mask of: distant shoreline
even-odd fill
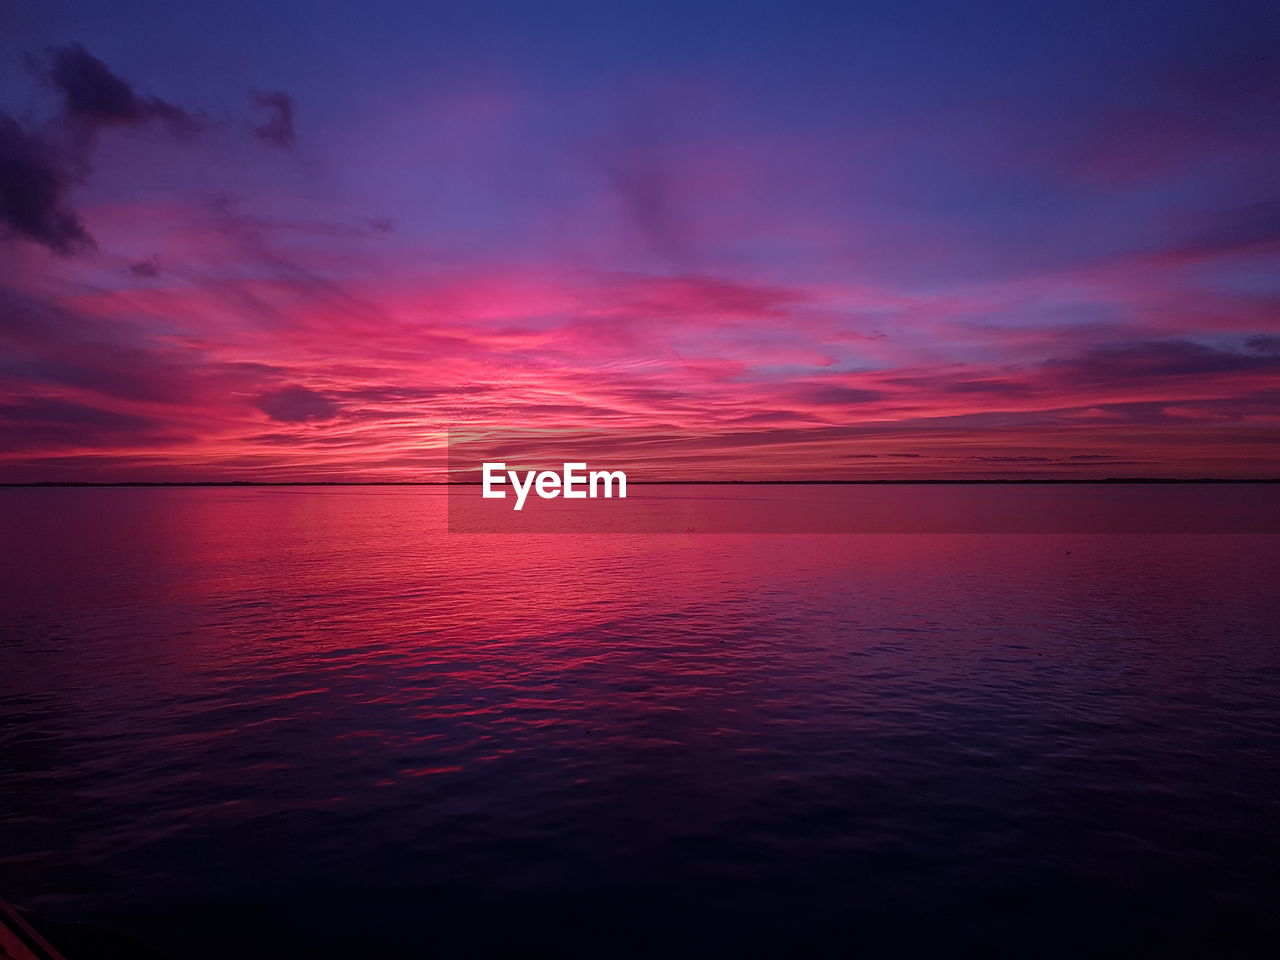
[[[1015,478],[1003,479],[937,479],[862,480],[631,480],[632,485],[706,485],[710,486],[819,485],[1061,485],[1138,484],[1280,484],[1280,478],[1126,478],[1070,479]],[[111,482],[39,481],[35,482],[0,482],[0,488],[168,487],[363,487],[480,486],[480,481],[129,481]]]

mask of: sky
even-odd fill
[[[635,448],[655,479],[929,479],[1280,476],[1280,11],[1266,3],[502,3],[362,2],[78,3],[19,0],[0,7],[0,481],[442,480],[447,431],[552,428]]]

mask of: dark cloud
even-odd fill
[[[189,397],[192,387],[188,358],[171,355],[162,348],[110,341],[91,341],[75,343],[60,343],[45,341],[41,345],[41,353],[26,364],[25,371],[28,376],[43,383],[89,391],[107,397],[145,403],[180,404]]]
[[[293,233],[318,237],[357,238],[390,231],[391,227],[384,228],[377,226],[377,221],[366,221],[358,225],[335,221],[293,219],[266,217],[242,212],[242,198],[225,191],[217,191],[207,199],[208,209],[220,218],[224,229],[247,238],[257,238],[268,233]]]
[[[154,278],[160,276],[161,270],[157,257],[150,257],[150,258],[130,264],[128,268],[129,272],[134,276],[141,278]]]
[[[684,263],[690,258],[687,227],[683,206],[676,201],[669,170],[655,155],[646,151],[639,150],[630,152],[619,152],[605,158],[601,165],[617,194],[626,215],[654,254],[670,263]]]
[[[254,133],[258,138],[271,145],[284,150],[291,150],[296,142],[296,133],[294,119],[294,102],[291,96],[281,91],[255,92],[253,99],[254,105],[263,118],[253,128]]]
[[[60,398],[50,397],[37,397],[0,403],[0,418],[13,419],[23,423],[57,423],[72,422],[78,425],[102,429],[131,429],[155,422],[146,418],[116,412]]]
[[[137,125],[156,120],[166,124],[174,134],[185,134],[198,129],[202,124],[196,116],[166,101],[153,97],[141,97],[122,79],[116,75],[99,59],[93,56],[81,45],[74,44],[51,51],[48,77],[62,97],[67,118],[90,128]]]
[[[809,298],[804,291],[793,288],[745,283],[700,274],[682,274],[668,277],[641,276],[620,278],[610,294],[624,298],[622,305],[626,311],[638,316],[654,315],[684,317],[692,313],[741,317],[784,316],[790,307]]]
[[[363,402],[386,403],[413,402],[461,395],[463,396],[494,392],[496,388],[486,385],[469,385],[453,386],[370,386],[340,391],[338,395],[344,399]]]
[[[689,192],[667,146],[678,133],[678,108],[651,95],[634,92],[622,96],[614,105],[605,128],[586,145],[587,156],[603,176],[617,198],[619,212],[638,240],[654,256],[671,266],[689,266],[696,258]]]
[[[1032,392],[1031,385],[1021,382],[1004,379],[990,379],[986,380],[965,380],[946,382],[942,386],[947,393],[968,394],[1021,395]]]
[[[286,423],[318,422],[331,419],[337,415],[340,405],[329,397],[305,387],[296,385],[277,390],[258,397],[254,402],[255,406],[273,420]]]
[[[15,234],[65,256],[93,247],[93,240],[67,198],[71,189],[89,173],[89,159],[98,130],[110,127],[135,126],[158,120],[175,135],[185,135],[202,125],[194,115],[166,101],[141,96],[80,45],[72,45],[50,51],[45,77],[62,97],[63,114],[36,134],[6,114],[0,113],[0,224]]]
[[[1280,415],[1280,390],[1263,390],[1216,398],[1203,398],[1180,402],[1175,396],[1164,399],[1103,404],[1086,411],[1102,414],[1108,422],[1151,427],[1161,427],[1176,423],[1183,424],[1198,420],[1205,422],[1243,421],[1261,417],[1270,419]],[[1097,455],[1081,455],[1071,458],[1080,460],[1097,459]],[[1058,423],[1073,423],[1073,416],[1069,414]]]
[[[1120,382],[1131,379],[1205,375],[1237,371],[1280,370],[1280,356],[1256,352],[1247,353],[1221,349],[1186,340],[1163,340],[1138,342],[1100,347],[1068,359],[1053,359],[1045,362],[1045,368],[1074,383]]]
[[[1280,246],[1280,199],[1271,199],[1219,213],[1210,218],[1201,231],[1184,246],[1184,251],[1193,256],[1215,256]]]
[[[1280,336],[1258,336],[1250,338],[1246,341],[1246,345],[1249,349],[1259,353],[1269,355],[1280,354]]]
[[[69,255],[93,246],[93,242],[76,212],[68,205],[67,194],[74,181],[68,174],[56,148],[45,140],[26,131],[8,115],[0,113],[0,223],[23,238],[39,243],[60,254]]]
[[[1052,462],[1050,457],[1036,456],[972,456],[963,459],[976,462],[1005,463],[1041,463]]]
[[[954,374],[945,373],[936,375],[919,375],[885,378],[882,382],[890,386],[924,390],[935,390],[952,394],[971,394],[1001,396],[1022,396],[1034,393],[1034,386],[1028,383],[996,377],[983,379],[957,380]]]
[[[815,404],[824,405],[837,405],[858,404],[874,402],[885,398],[885,394],[879,391],[839,386],[822,386],[803,391],[801,396],[804,401]]]
[[[151,418],[121,413],[82,403],[55,397],[31,397],[0,403],[0,439],[8,452],[80,447],[109,447],[125,442],[133,445],[171,441],[173,437],[164,423]]]
[[[11,394],[39,396],[54,392],[92,398],[110,408],[118,403],[159,405],[168,409],[200,409],[230,402],[227,397],[261,392],[265,384],[280,383],[286,372],[266,364],[242,362],[212,362],[199,345],[184,345],[161,338],[138,337],[133,329],[102,323],[100,317],[79,315],[70,310],[0,287],[0,380]]]
[[[245,438],[247,442],[298,447],[345,448],[357,448],[367,445],[367,438],[356,436],[333,435],[306,431],[295,433],[268,433],[253,435]]]
[[[803,419],[803,415],[799,414],[792,410],[784,409],[767,409],[750,413],[726,417],[725,422],[737,425],[748,424],[773,424],[781,422],[790,422],[799,419]]]

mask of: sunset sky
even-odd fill
[[[0,480],[440,480],[446,428],[555,427],[611,436],[684,438],[707,457],[671,463],[667,475],[746,478],[1255,477],[1280,475],[1280,31],[1274,4],[1258,3],[346,3],[21,3],[0,7]]]

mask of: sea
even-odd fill
[[[1050,511],[1022,529],[799,532],[721,532],[673,523],[663,532],[450,532],[448,487],[0,488],[0,893],[73,960],[112,956],[176,958],[675,957],[1280,956],[1280,486],[1243,487],[1230,528],[1075,528],[1052,512],[1073,487],[1004,487],[999,497],[1020,515]],[[759,516],[761,496],[797,503],[810,489],[701,486],[689,492],[725,515]],[[963,513],[967,487],[919,485],[893,488],[894,509],[920,515]],[[1180,484],[1090,488],[1120,509],[1186,500]],[[823,516],[854,512],[863,487],[824,487]],[[653,488],[655,511],[680,503],[680,489]]]

